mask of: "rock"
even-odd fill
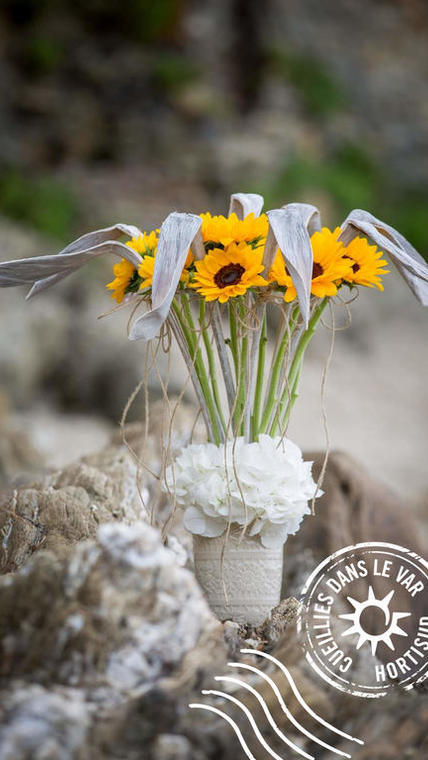
[[[125,760],[141,756],[141,747],[155,759],[206,758],[205,754],[191,754],[191,739],[182,735],[181,716],[191,698],[226,667],[226,651],[221,624],[213,618],[191,571],[177,565],[175,554],[163,546],[159,532],[145,523],[111,523],[100,526],[96,539],[80,542],[61,558],[42,550],[20,570],[0,579],[0,662],[0,757],[5,760],[93,760],[104,757]],[[195,717],[194,731],[204,733],[204,724]]]
[[[290,597],[282,600],[272,611],[270,615],[259,628],[259,632],[260,638],[264,640],[269,646],[275,645],[287,629],[287,626],[294,624],[299,610],[299,603],[297,599]]]
[[[235,760],[238,745],[229,725],[203,710],[189,710],[188,703],[217,700],[201,693],[201,689],[230,688],[213,680],[226,673],[246,679],[261,693],[278,725],[283,718],[270,686],[243,672],[228,672],[227,661],[244,658],[247,663],[260,667],[260,657],[240,654],[242,648],[265,649],[286,664],[306,702],[318,713],[338,727],[366,740],[366,747],[359,750],[343,741],[340,748],[358,758],[388,757],[384,737],[396,734],[402,757],[409,746],[424,751],[427,693],[393,694],[390,714],[380,705],[325,688],[304,657],[295,624],[298,601],[285,597],[258,629],[228,621],[222,626],[212,615],[192,572],[183,566],[187,555],[175,519],[169,523],[167,549],[158,530],[149,525],[137,490],[137,463],[118,435],[103,450],[44,478],[39,487],[15,489],[2,523],[6,575],[0,579],[0,759],[11,760],[138,760],[206,760],[213,757]],[[328,497],[324,497],[317,522],[307,519],[300,533],[286,544],[286,568],[296,570],[293,582],[298,586],[300,575],[349,535],[353,541],[364,540],[365,525],[376,531],[386,524],[405,535],[399,505],[384,494],[349,457],[333,454],[328,468]],[[312,721],[294,697],[283,674],[270,663],[263,664],[295,718],[325,742],[332,737]],[[155,407],[142,461],[151,469],[158,465],[164,441]],[[273,749],[280,754],[283,747],[270,733],[258,703],[246,690],[233,691],[251,710]],[[241,727],[256,757],[261,749],[250,737],[247,722],[241,711],[228,703],[227,712]],[[126,441],[139,458],[142,450],[142,426],[133,425],[126,428]],[[139,482],[149,505],[156,503],[157,480],[141,472]],[[182,444],[189,421],[184,407],[174,446]],[[299,735],[301,746],[311,752],[312,746]],[[160,516],[167,516],[167,504],[160,502]],[[369,664],[361,649],[361,671]],[[376,504],[376,522],[368,517]],[[327,756],[317,749],[320,760]]]
[[[18,687],[4,697],[0,714],[0,757],[4,760],[90,760],[83,748],[87,738],[90,721],[87,709],[81,694],[74,689],[65,689],[52,693],[37,684]]]
[[[11,422],[8,418],[4,419],[0,416],[0,489],[5,487],[12,482],[17,485],[29,479],[31,473],[40,469],[42,462],[39,453],[33,445],[31,439],[27,433]]]
[[[148,685],[179,670],[185,654],[194,649],[200,636],[211,626],[217,627],[193,575],[176,564],[174,554],[163,546],[158,532],[143,522],[130,526],[119,523],[100,526],[96,541],[79,542],[68,558],[57,559],[51,552],[41,552],[17,574],[4,577],[0,584],[0,607],[2,611],[0,634],[3,657],[3,675],[25,676],[31,675],[41,683],[54,682],[66,685],[83,685],[92,691],[102,687],[117,695]]]
[[[154,744],[152,752],[153,760],[192,760],[192,752],[190,743],[185,737],[177,735],[164,733],[158,736]]]
[[[0,569],[2,573],[16,570],[39,548],[47,549],[59,556],[64,555],[72,544],[95,535],[100,524],[116,519],[128,523],[145,517],[145,513],[137,487],[137,466],[124,445],[109,445],[97,454],[86,457],[64,469],[47,476],[38,484],[14,490],[2,501],[0,516],[0,529],[4,540],[0,551]],[[142,495],[148,498],[148,490],[143,488]]]
[[[233,621],[225,621],[223,625],[224,627],[224,638],[229,650],[231,657],[239,658],[240,654],[240,649],[246,647],[246,642],[242,634],[243,633],[242,628],[239,624]]]

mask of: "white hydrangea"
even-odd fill
[[[190,445],[184,449],[166,473],[164,489],[175,492],[178,505],[184,509],[184,525],[189,532],[207,537],[219,537],[226,529],[229,521],[242,526],[246,524],[250,535],[259,535],[263,546],[274,547],[284,543],[288,535],[297,533],[304,515],[310,513],[308,502],[316,494],[316,485],[311,474],[312,462],[303,461],[302,453],[298,446],[288,439],[260,434],[258,442],[246,443],[242,437],[220,446],[211,443]],[[317,497],[323,494],[318,490]]]

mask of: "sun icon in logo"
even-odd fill
[[[352,626],[342,633],[341,636],[346,636],[358,634],[359,638],[356,647],[357,650],[361,648],[365,642],[369,642],[371,646],[372,655],[376,654],[377,647],[380,642],[384,643],[392,650],[396,650],[391,638],[392,635],[409,636],[406,632],[398,626],[398,620],[410,616],[411,613],[405,612],[391,612],[389,608],[389,604],[394,594],[394,589],[382,599],[376,599],[372,586],[369,586],[368,597],[365,601],[360,602],[348,596],[347,598],[349,602],[354,608],[354,612],[339,615],[340,618],[352,621]],[[370,608],[379,610],[384,614],[385,622],[385,629],[383,633],[375,635],[366,631],[361,623],[361,617],[364,611]]]

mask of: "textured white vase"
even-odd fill
[[[193,540],[195,573],[211,608],[220,620],[228,619],[240,623],[248,623],[256,626],[260,624],[269,616],[271,609],[279,603],[281,592],[283,557],[283,546],[273,549],[264,548],[258,538],[246,536],[241,539],[241,530],[234,530],[230,532],[226,546],[224,536],[210,538],[194,535]],[[221,558],[224,545],[225,547],[223,564]]]

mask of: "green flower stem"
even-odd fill
[[[204,298],[201,295],[200,299],[199,310],[199,323],[202,334],[208,361],[209,372],[214,399],[221,424],[224,432],[226,431],[226,426],[222,410],[221,401],[218,384],[214,353],[205,323],[206,306]]]
[[[229,311],[230,333],[230,343],[229,343],[233,358],[235,370],[235,378],[236,384],[238,387],[239,377],[239,358],[238,351],[237,328],[235,308],[235,303],[229,301]]]
[[[236,394],[235,389],[235,385],[233,380],[232,371],[229,360],[228,349],[229,342],[225,340],[223,330],[221,314],[218,301],[210,305],[210,319],[215,341],[220,364],[222,371],[227,397],[229,410],[231,413],[234,407]]]
[[[256,442],[259,431],[261,409],[266,355],[267,341],[267,329],[266,314],[263,319],[263,320],[259,345],[259,349],[256,384],[254,398],[253,413],[251,421],[251,432],[252,440]]]
[[[275,359],[273,364],[268,394],[262,419],[260,426],[259,432],[266,433],[275,407],[275,405],[278,401],[277,396],[277,389],[283,362],[288,343],[297,323],[299,312],[298,305],[294,309],[290,319],[289,328],[284,331],[284,334],[279,344]]]
[[[301,363],[288,399],[288,404],[280,426],[280,432],[285,430],[289,420],[292,409],[298,397],[298,388],[303,362],[303,360]],[[282,414],[283,408],[285,402],[281,401],[280,408],[280,414]],[[276,434],[272,431],[272,435]]]
[[[315,309],[309,322],[308,327],[301,337],[289,371],[287,387],[280,402],[281,412],[288,398],[287,408],[281,426],[283,429],[290,416],[291,409],[294,404],[297,397],[297,388],[305,351],[316,330],[317,325],[328,302],[328,298],[326,296]]]
[[[241,329],[244,331],[242,337],[240,355],[238,361],[237,399],[235,410],[235,432],[240,435],[244,435],[244,412],[246,400],[247,381],[246,383],[248,350],[248,335],[245,326],[246,309],[244,300],[240,297],[239,302],[239,313],[241,324]]]
[[[181,300],[183,308],[183,314],[178,307],[176,313],[183,331],[186,340],[188,344],[191,356],[194,361],[195,370],[198,377],[206,404],[209,416],[211,420],[215,444],[220,444],[223,438],[219,423],[216,406],[213,399],[209,382],[201,351],[198,346],[195,327],[187,294],[181,292]]]
[[[177,313],[178,307],[173,303],[168,318],[169,323],[188,369],[189,373],[200,407],[207,431],[209,441],[214,441],[214,436],[211,420],[209,416],[206,404],[201,387],[190,352],[188,343],[186,339]]]

